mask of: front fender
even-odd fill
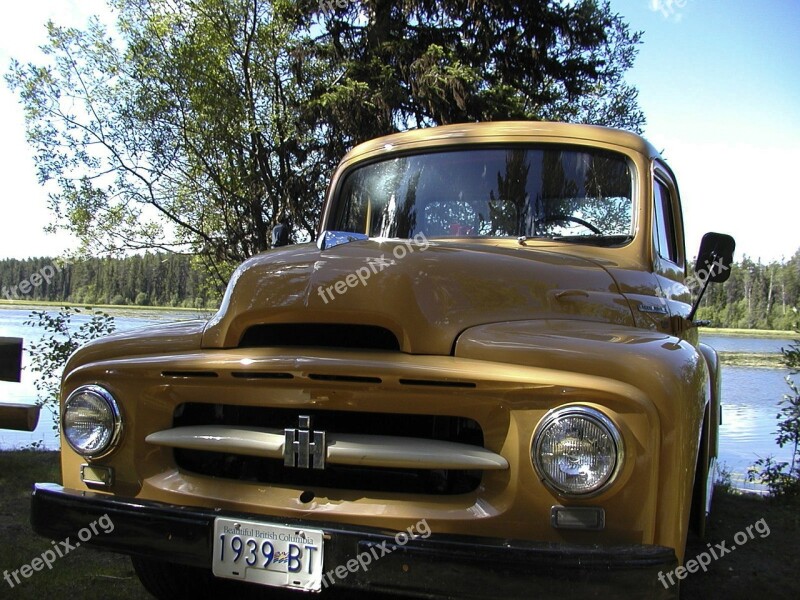
[[[459,357],[540,367],[616,379],[639,389],[650,402],[658,415],[660,445],[656,471],[658,503],[653,523],[656,543],[673,546],[682,560],[691,508],[692,492],[704,414],[713,397],[708,364],[703,354],[689,342],[660,332],[610,324],[561,320],[533,320],[490,324],[469,328],[458,337],[454,354]]]

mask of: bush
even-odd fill
[[[89,341],[112,333],[115,329],[114,318],[106,313],[98,310],[93,311],[89,306],[85,309],[91,316],[90,320],[82,324],[76,329],[72,324],[73,317],[82,313],[81,308],[69,307],[62,307],[58,313],[52,314],[45,311],[32,311],[24,324],[43,329],[43,335],[38,342],[31,343],[28,348],[32,364],[28,367],[32,372],[40,374],[35,383],[37,391],[37,404],[49,410],[54,416],[54,429],[59,430],[59,402],[61,375],[68,358],[78,348]]]
[[[149,299],[147,293],[143,292],[139,292],[136,296],[134,303],[138,306],[144,306],[149,305]]]

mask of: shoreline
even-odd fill
[[[150,311],[189,312],[214,314],[218,309],[145,305],[124,305],[100,304],[87,306],[83,303],[57,302],[53,301],[15,300],[0,299],[0,309],[14,309],[59,308],[63,307],[101,309],[107,311],[135,312]],[[788,338],[795,339],[800,336],[796,330],[775,330],[707,327],[701,327],[697,329],[701,335],[712,335],[736,337],[775,338]]]
[[[699,332],[702,337],[703,334],[710,335],[714,335],[736,337],[778,338],[790,338],[794,339],[800,336],[795,330],[772,330],[752,329],[730,328],[722,328],[700,327]]]
[[[779,353],[766,353],[750,352],[728,351],[718,351],[719,360],[722,365],[754,368],[787,369],[783,361],[783,355]]]
[[[30,301],[16,301],[0,300],[0,310],[54,310],[66,307],[80,309],[84,311],[93,310],[100,310],[114,316],[137,316],[154,312],[169,312],[179,314],[195,314],[204,318],[209,318],[216,313],[216,309],[182,307],[126,305],[90,305],[62,302]]]
[[[60,302],[50,301],[18,300],[12,300],[0,299],[0,309],[49,308],[74,307],[81,308],[141,311],[144,310],[159,310],[181,312],[207,312],[212,313],[218,309],[202,308],[161,306],[141,305],[125,305],[103,304],[87,305],[83,303]]]

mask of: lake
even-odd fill
[[[759,368],[722,365],[722,386],[723,422],[720,428],[719,465],[730,471],[735,484],[739,487],[750,488],[758,487],[744,481],[749,466],[758,459],[773,455],[778,460],[788,462],[791,458],[791,449],[787,446],[780,448],[775,442],[777,426],[778,403],[790,390],[785,380],[788,369]],[[720,351],[759,353],[780,353],[782,347],[787,347],[793,342],[792,338],[747,337],[739,335],[703,334],[700,339]]]
[[[733,473],[734,479],[740,482],[750,465],[758,458],[773,454],[780,460],[790,460],[791,453],[788,447],[781,449],[774,443],[778,402],[789,389],[784,380],[787,371],[782,369],[756,368],[724,365],[723,370],[723,423],[720,430],[720,463]],[[114,311],[117,331],[125,331],[157,323],[209,317],[209,313],[163,311],[155,310]],[[756,338],[703,334],[703,341],[722,351],[761,352],[778,352],[793,341],[789,338]],[[0,430],[0,449],[20,448],[43,439],[46,448],[58,449],[58,440],[53,431],[53,417],[44,410],[41,415],[39,426],[35,432],[13,432]],[[38,330],[23,324],[32,309],[0,309],[0,336],[23,337],[28,342]],[[0,399],[14,401],[32,401],[36,395],[31,373],[25,371],[21,383],[0,382]],[[90,316],[79,316],[73,320],[77,325],[88,320]]]
[[[114,315],[116,331],[127,331],[158,323],[202,318],[206,319],[210,317],[210,312],[178,311],[169,311],[153,309],[121,309],[108,311]],[[35,432],[19,432],[0,429],[0,450],[24,447],[42,440],[44,448],[59,449],[59,441],[53,429],[53,416],[46,410],[42,410],[39,423]],[[40,330],[24,324],[34,308],[21,309],[0,307],[0,337],[22,337],[26,346],[41,336]],[[33,402],[36,396],[33,374],[24,369],[20,383],[0,381],[0,400],[6,401]],[[74,315],[71,322],[77,327],[91,319],[91,315]],[[26,351],[23,356],[23,367],[29,366],[29,358]]]
[[[781,347],[785,347],[792,343],[792,339],[783,338],[750,337],[735,335],[701,334],[702,341],[712,346],[718,351],[730,351],[754,353],[780,353]]]

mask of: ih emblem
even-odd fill
[[[299,415],[299,429],[285,429],[284,464],[289,467],[324,469],[327,454],[326,435],[325,431],[312,431],[312,420],[310,416]]]

